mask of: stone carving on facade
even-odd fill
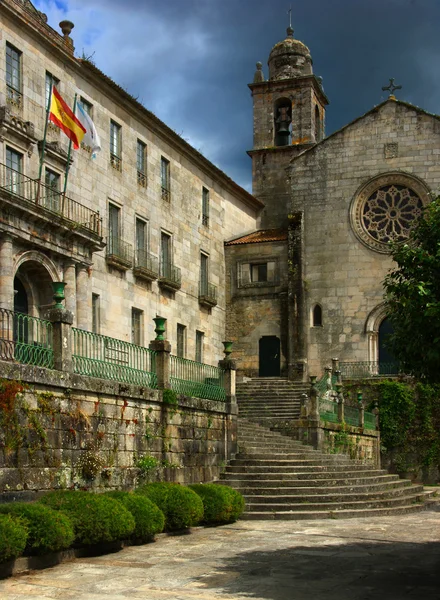
[[[408,239],[414,221],[421,215],[423,208],[429,201],[429,191],[423,183],[415,177],[400,173],[391,173],[373,179],[357,193],[352,203],[350,218],[353,230],[362,243],[373,250],[382,253],[390,253],[389,242],[402,242]]]
[[[10,138],[16,141],[19,145],[24,146],[27,152],[32,154],[34,145],[36,141],[34,124],[30,121],[26,121],[22,118],[11,111],[11,107],[8,105],[0,106],[0,141],[2,141],[6,138]]]

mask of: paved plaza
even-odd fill
[[[131,547],[110,555],[79,559],[51,568],[14,577],[0,582],[0,600],[118,600],[137,599],[160,600],[210,600],[214,599],[295,600],[407,600],[440,600],[440,512],[430,511],[391,517],[338,520],[272,522],[268,521],[243,521],[232,525],[215,528],[195,528],[191,534],[175,536],[160,535],[155,543],[143,546]]]

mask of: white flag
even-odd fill
[[[95,126],[91,118],[86,112],[80,103],[77,103],[76,110],[76,116],[86,131],[86,132],[82,140],[83,144],[91,148],[92,155],[101,150],[101,144],[100,139]]]

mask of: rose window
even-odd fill
[[[371,237],[379,243],[386,244],[391,241],[403,241],[407,239],[414,220],[422,214],[423,203],[419,196],[411,189],[403,185],[392,184],[383,186],[374,191],[365,202],[362,212],[362,225]]]

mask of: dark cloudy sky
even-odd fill
[[[252,82],[256,61],[262,61],[267,75],[267,58],[273,45],[285,37],[290,0],[34,0],[34,4],[48,15],[49,23],[57,29],[59,20],[67,18],[76,23],[72,34],[78,55],[92,56],[96,65],[138,98],[148,108],[240,184],[250,190],[251,164],[245,152],[252,144],[252,103],[247,83]],[[310,48],[314,63],[314,72],[323,77],[324,89],[330,100],[327,115],[326,134],[331,133],[385,99],[381,88],[392,77],[404,87],[397,97],[440,114],[440,0],[292,0],[292,22],[296,36]]]

